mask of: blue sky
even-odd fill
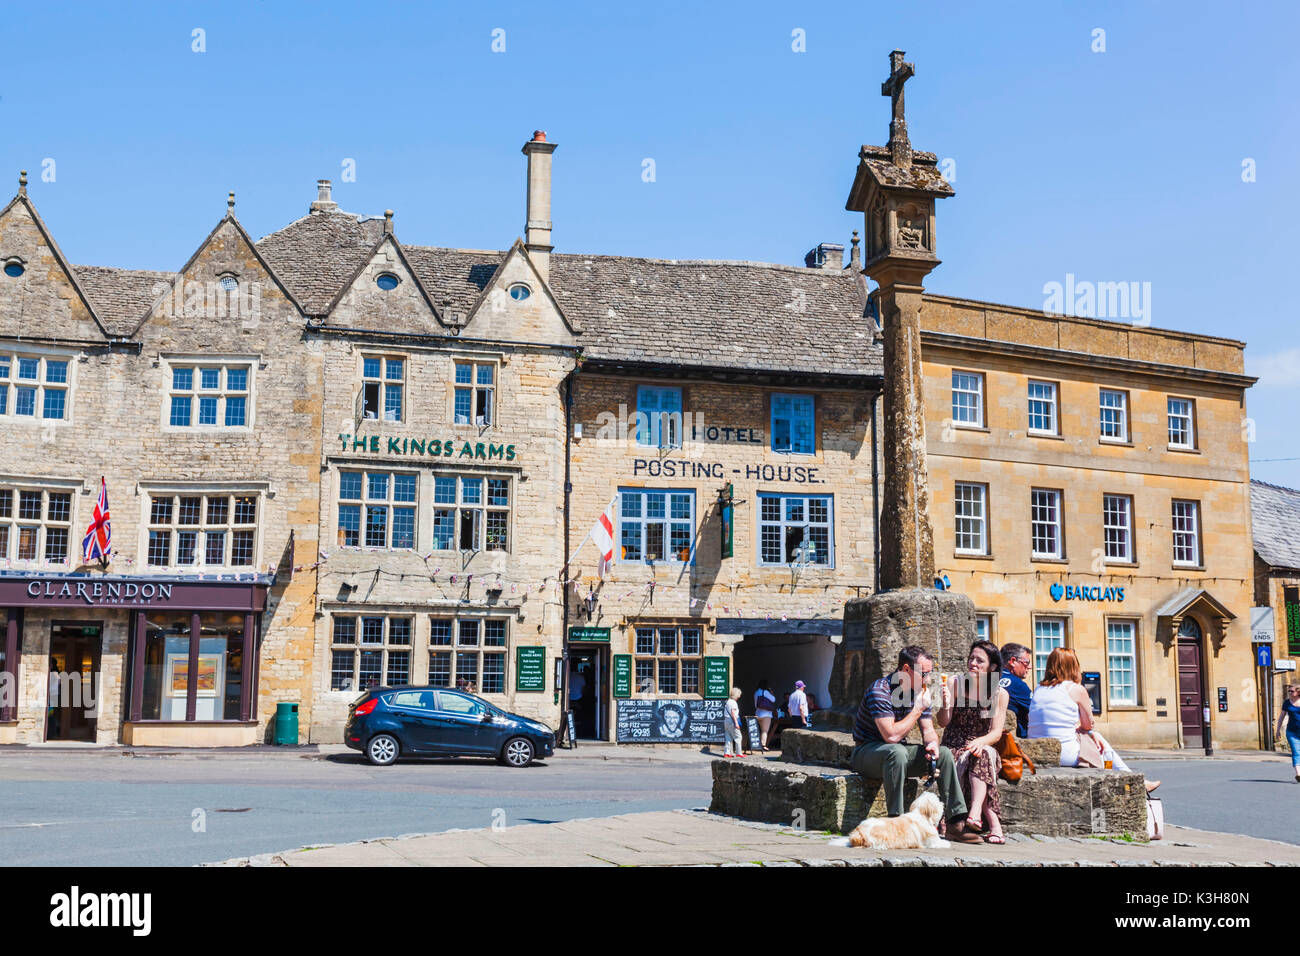
[[[523,229],[524,161],[518,149],[536,127],[555,141],[553,237],[559,251],[797,263],[819,241],[845,242],[859,221],[843,209],[860,144],[887,140],[889,101],[878,94],[891,48],[902,47],[918,72],[906,89],[912,143],[951,161],[957,195],[939,206],[939,268],[928,280],[932,291],[1041,308],[1048,281],[1149,282],[1151,324],[1247,340],[1247,370],[1264,378],[1247,396],[1256,429],[1254,476],[1300,487],[1300,460],[1300,448],[1291,412],[1300,391],[1293,311],[1284,295],[1300,243],[1300,196],[1295,188],[1300,126],[1293,100],[1300,78],[1293,46],[1300,18],[1296,3],[718,4],[438,4],[229,3],[11,6],[0,42],[0,178],[0,195],[11,196],[20,166],[31,171],[31,195],[74,263],[178,269],[224,211],[226,191],[236,190],[240,220],[258,237],[306,213],[317,178],[331,178],[343,209],[373,215],[394,207],[398,238],[413,244],[503,249]],[[341,182],[348,159],[355,161],[355,182]],[[654,160],[654,182],[643,181],[644,160]],[[491,49],[497,29],[504,30],[505,52]],[[1255,181],[1243,182],[1245,160],[1254,160]],[[193,51],[195,29],[202,29],[205,52]]]

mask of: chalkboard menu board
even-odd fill
[[[517,650],[516,690],[522,692],[545,690],[545,647],[519,646]]]
[[[727,699],[730,694],[729,665],[731,660],[726,657],[704,657],[705,670],[704,681],[705,686],[703,696],[712,699]]]
[[[761,729],[755,716],[749,716],[745,718],[747,731],[749,739],[749,750],[757,750],[761,749]]]
[[[632,683],[632,655],[613,655],[613,697],[618,698],[630,698]]]
[[[690,700],[676,699],[642,700],[616,700],[617,718],[616,741],[624,743],[718,743],[724,740],[725,702],[720,700]]]
[[[572,711],[566,711],[566,718],[568,737],[568,745],[569,749],[573,749],[577,747],[575,720],[574,715]]]

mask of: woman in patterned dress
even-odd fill
[[[997,684],[1001,669],[1001,658],[997,646],[988,641],[977,641],[972,645],[967,662],[968,673],[951,681],[945,681],[942,688],[942,707],[935,716],[939,726],[944,728],[941,744],[951,750],[969,810],[967,827],[975,832],[987,831],[985,842],[1002,845],[1005,841],[1000,818],[1001,808],[997,785],[1000,760],[994,748],[1003,733],[1009,698],[1008,692]]]

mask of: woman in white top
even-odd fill
[[[1077,767],[1080,762],[1080,735],[1089,735],[1095,743],[1103,759],[1110,768],[1127,772],[1132,771],[1101,735],[1093,729],[1090,697],[1081,683],[1081,667],[1074,651],[1064,648],[1055,648],[1048,657],[1043,678],[1033,692],[1029,712],[1029,737],[1053,737],[1061,742],[1060,766]],[[1156,789],[1161,782],[1148,780],[1145,787],[1148,793]]]
[[[755,712],[760,731],[760,749],[765,752],[768,734],[776,709],[776,699],[770,689],[768,679],[761,679],[754,695]]]
[[[738,700],[743,692],[738,688],[732,688],[729,697],[725,705],[725,713],[724,726],[725,738],[724,757],[744,757]]]

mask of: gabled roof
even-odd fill
[[[95,307],[78,278],[76,270],[71,266],[26,193],[26,174],[24,170],[19,191],[0,213],[0,220],[16,205],[21,204],[28,212],[58,265],[66,275],[101,334],[108,338],[109,334]]]
[[[569,318],[558,301],[549,283],[545,281],[520,238],[516,238],[515,242],[502,258],[501,262],[485,286],[480,296],[465,319],[465,324],[471,324],[474,317],[483,307],[495,290],[500,290],[500,294],[504,294],[503,275],[509,262],[513,259],[521,260],[535,281],[541,286],[542,292],[551,304],[568,331],[579,335],[583,329]]]
[[[138,325],[141,315],[150,310],[159,298],[158,286],[171,287],[180,274],[157,271],[120,269],[96,266],[73,266],[89,298],[95,303],[97,312],[111,336],[129,336]]]
[[[1300,569],[1300,491],[1251,479],[1251,508],[1254,551],[1265,564],[1277,568]]]
[[[1199,604],[1205,605],[1215,617],[1225,620],[1232,620],[1237,616],[1205,589],[1193,586],[1185,588],[1175,593],[1156,609],[1156,617],[1173,617],[1180,618]]]

